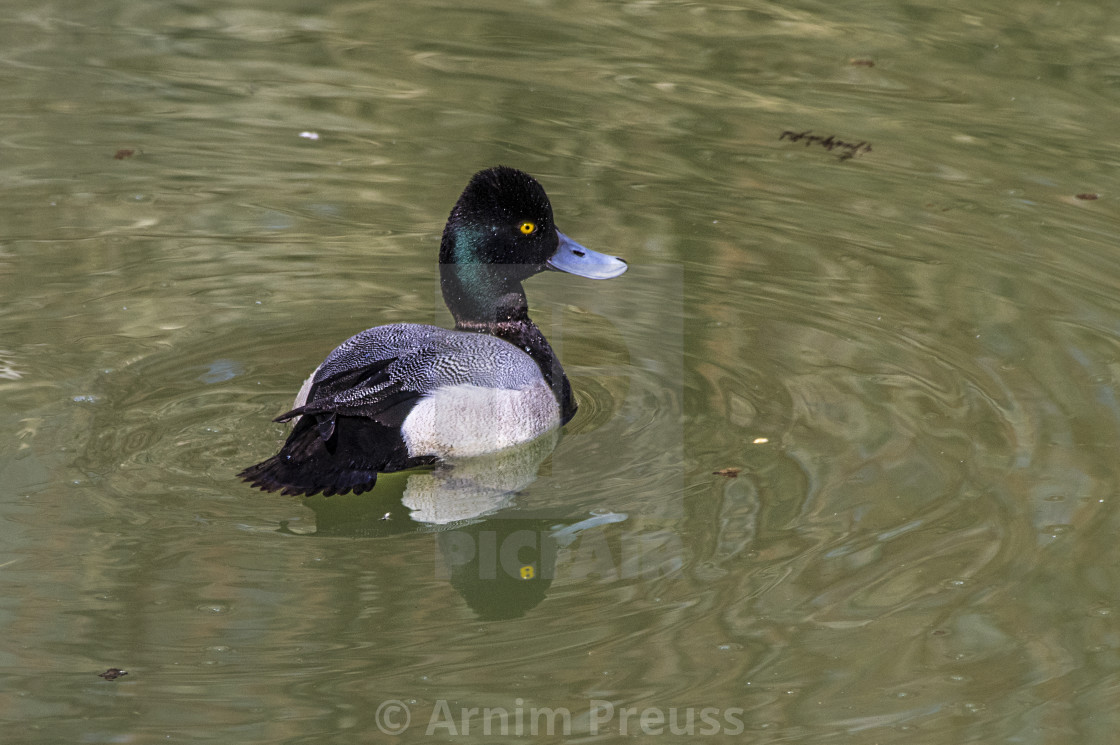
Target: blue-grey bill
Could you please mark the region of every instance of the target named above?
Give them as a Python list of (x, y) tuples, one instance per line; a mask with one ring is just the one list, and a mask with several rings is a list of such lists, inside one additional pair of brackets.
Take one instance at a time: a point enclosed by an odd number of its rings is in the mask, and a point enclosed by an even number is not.
[(607, 279), (619, 276), (627, 270), (627, 264), (622, 259), (590, 250), (559, 232), (559, 244), (556, 251), (546, 264), (553, 269), (592, 279)]

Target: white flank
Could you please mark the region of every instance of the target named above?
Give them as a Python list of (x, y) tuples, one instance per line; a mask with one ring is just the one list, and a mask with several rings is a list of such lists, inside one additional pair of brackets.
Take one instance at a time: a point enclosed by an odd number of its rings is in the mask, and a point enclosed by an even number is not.
[[(298, 392), (292, 408), (298, 408), (306, 404), (308, 395), (320, 368), (317, 367), (305, 380), (302, 384)], [(298, 421), (298, 416), (292, 422)]]
[(517, 390), (497, 389), (463, 384), (439, 389), (422, 398), (414, 407), (402, 425), (402, 435), (410, 456), (433, 455), (441, 458), (456, 457), (472, 457), (498, 451), (533, 439), (559, 425), (559, 406), (551, 390), (545, 384)]

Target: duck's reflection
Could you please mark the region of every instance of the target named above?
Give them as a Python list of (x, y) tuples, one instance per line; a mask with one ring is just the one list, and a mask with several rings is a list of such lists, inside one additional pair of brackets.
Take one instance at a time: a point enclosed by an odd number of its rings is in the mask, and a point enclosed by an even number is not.
[(313, 496), (303, 502), (316, 514), (316, 536), (382, 536), (420, 531), (433, 531), (438, 551), (436, 575), (448, 579), (480, 619), (493, 620), (519, 617), (542, 601), (556, 574), (557, 552), (572, 543), (582, 532), (626, 519), (625, 514), (605, 513), (582, 519), (504, 517), (493, 514), (511, 505), (517, 493), (536, 480), (542, 464), (554, 449), (560, 434), (555, 432), (513, 449), (482, 457), (442, 463), (432, 469), (382, 475), (375, 490), (362, 495)]
[(437, 533), (437, 543), (444, 566), (438, 568), (482, 620), (496, 620), (520, 617), (543, 600), (556, 574), (556, 560), (560, 550), (568, 546), (582, 531), (627, 519), (625, 514), (605, 513), (575, 522), (559, 523), (554, 520), (492, 519)]
[(414, 521), (431, 525), (442, 525), (475, 519), (508, 506), (515, 494), (536, 480), (541, 464), (555, 449), (559, 436), (558, 429), (527, 443), (496, 453), (469, 459), (442, 462), (430, 471), (410, 473), (401, 502), (411, 510), (411, 517)]

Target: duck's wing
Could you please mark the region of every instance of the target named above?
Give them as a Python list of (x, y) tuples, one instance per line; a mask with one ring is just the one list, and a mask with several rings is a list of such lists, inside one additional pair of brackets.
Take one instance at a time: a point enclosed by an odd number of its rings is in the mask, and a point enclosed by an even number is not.
[(443, 386), (465, 383), (502, 388), (517, 388), (542, 379), (533, 361), (507, 342), (485, 335), (450, 331), (436, 327), (403, 324), (370, 329), (342, 343), (317, 370), (304, 403), (277, 418), (281, 422), (300, 417), (278, 455), (242, 471), (238, 476), (260, 488), (290, 494), (322, 494), (361, 493), (373, 487), (378, 473), (390, 472), (435, 462), (433, 456), (410, 455), (401, 433), (401, 426), (419, 399)]
[(398, 428), (384, 426), (359, 417), (335, 416), (330, 423), (331, 437), (324, 439), (317, 420), (309, 416), (299, 420), (278, 454), (242, 471), (238, 477), (265, 491), (278, 491), (286, 495), (343, 494), (352, 491), (359, 495), (375, 486), (378, 473), (390, 472), (432, 463), (434, 457), (409, 457)]
[[(399, 358), (376, 361), (355, 369), (348, 369), (316, 379), (308, 393), (307, 402), (277, 417), (274, 421), (289, 421), (300, 416), (314, 416), (322, 424), (327, 418), (340, 415), (366, 418), (386, 426), (400, 426), (415, 403), (424, 393), (420, 386), (408, 386), (406, 381), (394, 374)], [(324, 431), (323, 437), (328, 440), (332, 432)]]
[(322, 493), (327, 496), (349, 492), (361, 493), (373, 487), (378, 474), (426, 464), (433, 459), (410, 457), (400, 432), (400, 425), (422, 393), (406, 389), (400, 380), (393, 380), (390, 370), (397, 359), (376, 361), (360, 368), (344, 370), (315, 381), (305, 404), (277, 417), (278, 422), (300, 417), (278, 454), (241, 472), (241, 478), (266, 491), (279, 491), (286, 495)]

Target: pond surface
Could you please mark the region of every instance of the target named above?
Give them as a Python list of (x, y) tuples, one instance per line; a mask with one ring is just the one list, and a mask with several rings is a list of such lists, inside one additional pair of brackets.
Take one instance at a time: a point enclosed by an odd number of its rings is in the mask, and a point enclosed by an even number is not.
[[(750, 743), (1111, 743), (1120, 724), (1120, 215), (1119, 210), (1120, 18), (1106, 2), (883, 3), (479, 2), (95, 2), (6, 2), (0, 27), (0, 419), (0, 710), (8, 743), (273, 743), (430, 742), (687, 740), (704, 735)], [(387, 476), (367, 495), (304, 499), (261, 493), (236, 480), (236, 471), (275, 452), (287, 430), (277, 422), (304, 378), (338, 342), (366, 327), (394, 321), (451, 322), (439, 296), (434, 260), (445, 216), (472, 172), (502, 162), (534, 173), (550, 193), (560, 228), (589, 247), (626, 257), (631, 271), (604, 284), (550, 273), (526, 283), (533, 314), (564, 359), (581, 411), (564, 432), (500, 462)]]

